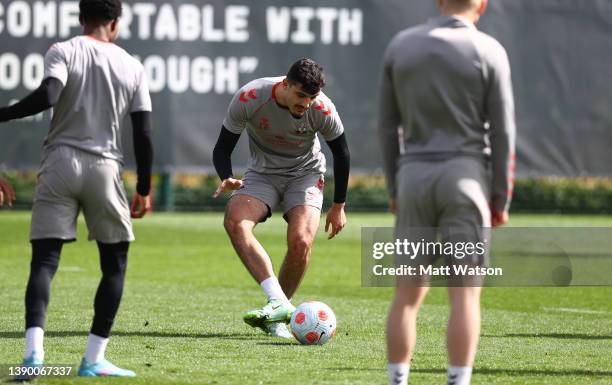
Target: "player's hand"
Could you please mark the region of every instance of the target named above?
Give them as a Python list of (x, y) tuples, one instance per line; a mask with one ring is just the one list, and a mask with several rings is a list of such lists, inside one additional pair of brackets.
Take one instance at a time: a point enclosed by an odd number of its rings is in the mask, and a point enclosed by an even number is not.
[(344, 210), (345, 203), (333, 203), (327, 215), (326, 219), (325, 232), (329, 234), (328, 239), (332, 239), (343, 229), (346, 224), (346, 216)]
[(389, 208), (389, 212), (393, 214), (396, 214), (397, 206), (397, 199), (398, 198), (394, 197), (392, 198), (391, 199)]
[(131, 217), (136, 219), (141, 218), (150, 210), (151, 206), (151, 202), (150, 195), (146, 196), (142, 196), (137, 193), (135, 193), (132, 200), (131, 209)]
[(509, 219), (509, 215), (508, 211), (500, 211), (492, 210), (492, 214), (491, 223), (492, 227), (498, 227), (503, 225), (507, 223)]
[(244, 185), (243, 184), (242, 180), (238, 179), (231, 178), (227, 178), (222, 181), (217, 189), (213, 194), (212, 196), (213, 198), (217, 198), (221, 193), (234, 191), (242, 187)]
[(12, 204), (15, 198), (15, 194), (13, 189), (9, 183), (4, 179), (0, 177), (0, 207), (3, 207), (5, 200), (10, 208), (11, 206), (12, 208)]

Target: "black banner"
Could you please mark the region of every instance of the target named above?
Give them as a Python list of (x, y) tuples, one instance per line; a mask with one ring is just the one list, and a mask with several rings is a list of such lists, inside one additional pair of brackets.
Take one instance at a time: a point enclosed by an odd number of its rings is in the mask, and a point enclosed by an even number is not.
[[(212, 150), (231, 95), (243, 84), (254, 78), (283, 75), (294, 60), (308, 55), (324, 65), (327, 76), (326, 94), (334, 100), (347, 130), (354, 171), (380, 171), (381, 159), (375, 125), (377, 84), (384, 50), (390, 38), (401, 29), (423, 22), (438, 13), (435, 0), (412, 2), (401, 0), (324, 0), (302, 1), (269, 0), (247, 1), (167, 1), (125, 1), (121, 35), (117, 43), (142, 61), (147, 71), (154, 104), (156, 170), (210, 171)], [(478, 27), (498, 39), (507, 49), (513, 70), (518, 132), (517, 175), (612, 175), (612, 152), (607, 150), (612, 141), (612, 116), (609, 112), (612, 92), (607, 80), (612, 78), (612, 20), (612, 2), (605, 0), (492, 0)], [(0, 1), (0, 106), (16, 101), (38, 86), (42, 77), (44, 53), (53, 42), (67, 39), (82, 32), (78, 20), (78, 1)], [(0, 125), (0, 163), (9, 168), (34, 169), (38, 166), (42, 141), (47, 131), (51, 113), (48, 111), (32, 118)], [(233, 157), (236, 168), (246, 165), (246, 140), (242, 140)], [(130, 130), (127, 123), (124, 138), (128, 164), (132, 164)]]

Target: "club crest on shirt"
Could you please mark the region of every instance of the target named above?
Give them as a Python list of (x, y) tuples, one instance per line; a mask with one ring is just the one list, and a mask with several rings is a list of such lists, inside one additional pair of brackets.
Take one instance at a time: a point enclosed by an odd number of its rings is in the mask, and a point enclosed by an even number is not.
[(305, 135), (307, 134), (309, 130), (307, 122), (303, 121), (298, 123), (296, 128), (295, 133), (297, 135)]

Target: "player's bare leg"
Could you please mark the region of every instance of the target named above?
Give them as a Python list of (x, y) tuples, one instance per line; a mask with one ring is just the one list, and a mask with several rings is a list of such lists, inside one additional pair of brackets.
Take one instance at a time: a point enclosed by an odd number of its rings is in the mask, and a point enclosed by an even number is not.
[(270, 258), (253, 233), (254, 227), (268, 214), (268, 208), (265, 203), (253, 197), (245, 195), (237, 195), (230, 199), (227, 205), (224, 226), (238, 255), (249, 272), (260, 285), (268, 297), (268, 304), (260, 309), (255, 309), (246, 313), (243, 319), (250, 326), (259, 328), (272, 335), (287, 338), (292, 338), (284, 323), (288, 321), (294, 308), (287, 299), (280, 286), (274, 274)]
[(320, 210), (311, 206), (296, 206), (287, 213), (288, 226), (287, 233), (287, 241), (288, 249), (279, 273), (279, 281), (282, 288), (288, 298), (292, 297), (299, 286), (303, 278), (309, 264), (313, 241), (316, 235), (320, 221)]
[(387, 333), (388, 361), (396, 363), (410, 361), (416, 341), (416, 322), (418, 311), (428, 291), (429, 287), (413, 287), (397, 286), (395, 296), (390, 309), (387, 324)]
[(389, 366), (395, 366), (398, 370), (390, 370), (390, 375), (395, 378), (390, 379), (390, 383), (403, 383), (407, 380), (410, 360), (414, 351), (416, 340), (416, 324), (418, 311), (428, 291), (429, 287), (417, 287), (397, 286), (394, 299), (391, 305), (387, 322), (387, 357)]
[(447, 346), (450, 366), (467, 367), (472, 367), (476, 353), (480, 330), (480, 299), (481, 287), (449, 287), (448, 291), (451, 308), (447, 332)]
[(253, 233), (253, 229), (261, 220), (265, 218), (268, 212), (268, 208), (265, 203), (253, 197), (245, 195), (238, 195), (231, 198), (227, 205), (224, 222), (224, 226), (238, 255), (249, 272), (258, 283), (274, 275), (270, 258), (264, 248), (255, 237)]
[(473, 363), (476, 353), (480, 330), (480, 287), (449, 287), (448, 290), (451, 309), (447, 330), (448, 368), (448, 384), (466, 385), (470, 383), (471, 379)]

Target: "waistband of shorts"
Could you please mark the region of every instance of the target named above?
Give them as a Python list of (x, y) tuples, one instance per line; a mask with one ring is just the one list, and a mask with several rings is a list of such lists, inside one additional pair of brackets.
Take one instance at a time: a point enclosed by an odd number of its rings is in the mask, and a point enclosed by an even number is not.
[(444, 162), (452, 160), (464, 158), (465, 159), (471, 159), (479, 161), (484, 165), (488, 164), (490, 157), (487, 155), (482, 153), (460, 152), (442, 152), (438, 153), (419, 153), (421, 154), (410, 153), (402, 155), (399, 161), (400, 164), (422, 162)]
[(120, 161), (116, 159), (108, 157), (76, 147), (64, 144), (61, 144), (46, 148), (45, 147), (43, 155), (43, 160), (47, 158), (52, 154), (59, 153), (63, 156), (70, 157), (78, 157), (79, 159), (86, 160), (90, 162), (109, 163), (107, 162), (116, 163), (121, 165)]

